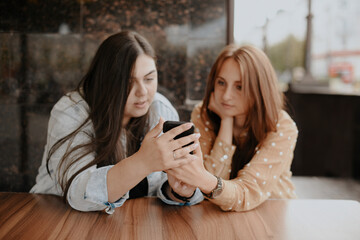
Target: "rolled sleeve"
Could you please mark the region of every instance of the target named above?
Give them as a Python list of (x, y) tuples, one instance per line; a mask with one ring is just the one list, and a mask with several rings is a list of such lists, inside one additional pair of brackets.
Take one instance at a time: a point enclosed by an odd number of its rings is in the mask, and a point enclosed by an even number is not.
[(197, 188), (196, 187), (195, 193), (189, 200), (189, 201), (185, 203), (181, 202), (174, 201), (169, 199), (165, 197), (164, 193), (162, 192), (162, 188), (163, 184), (167, 181), (163, 181), (165, 182), (162, 182), (161, 187), (158, 189), (157, 196), (160, 199), (165, 203), (170, 205), (185, 206), (183, 205), (187, 206), (194, 205), (200, 203), (204, 199), (202, 194), (200, 190)]
[(77, 210), (82, 211), (94, 211), (105, 210), (108, 214), (112, 214), (117, 207), (121, 207), (124, 203), (129, 197), (129, 191), (122, 197), (120, 199), (113, 203), (108, 202), (107, 181), (107, 172), (113, 166), (105, 166), (107, 167), (97, 168), (93, 167), (81, 173), (75, 178), (71, 184), (67, 195), (67, 199), (71, 207)]
[(186, 204), (189, 205), (194, 205), (199, 203), (204, 200), (203, 194), (202, 193), (199, 188), (196, 188), (195, 193), (192, 198), (190, 198), (188, 203)]

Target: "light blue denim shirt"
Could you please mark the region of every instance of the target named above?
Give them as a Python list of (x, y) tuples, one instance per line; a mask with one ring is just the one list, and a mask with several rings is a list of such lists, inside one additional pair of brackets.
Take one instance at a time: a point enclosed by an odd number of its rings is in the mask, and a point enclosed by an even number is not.
[[(47, 142), (45, 147), (41, 166), (39, 168), (39, 172), (36, 178), (36, 183), (30, 191), (32, 193), (52, 194), (62, 196), (63, 192), (58, 181), (58, 176), (63, 174), (63, 168), (59, 169), (59, 164), (62, 157), (65, 153), (70, 143), (70, 148), (90, 140), (89, 134), (94, 134), (92, 123), (90, 122), (84, 126), (81, 132), (76, 135), (72, 141), (65, 142), (50, 158), (49, 165), (50, 175), (47, 173), (46, 164), (47, 155), (51, 147), (60, 139), (75, 130), (88, 116), (88, 105), (77, 92), (71, 92), (59, 100), (52, 109), (48, 127)], [(113, 203), (108, 202), (107, 181), (107, 172), (113, 165), (98, 168), (94, 165), (77, 175), (71, 184), (67, 195), (67, 199), (72, 208), (82, 211), (95, 211), (104, 210), (110, 214), (114, 212), (115, 208), (122, 206), (129, 197), (129, 191), (117, 201)], [(177, 112), (168, 100), (163, 95), (156, 93), (152, 104), (150, 108), (149, 122), (152, 129), (158, 122), (161, 115), (166, 120), (179, 120)], [(148, 184), (148, 196), (156, 196), (166, 203), (173, 205), (184, 205), (184, 203), (177, 202), (167, 199), (164, 195), (161, 190), (162, 185), (167, 181), (167, 174), (163, 172), (153, 172), (147, 176)], [(83, 157), (83, 160), (73, 165), (68, 172), (66, 179), (68, 179), (81, 168), (94, 159), (95, 153), (93, 152)], [(198, 188), (194, 195), (186, 205), (192, 205), (201, 202), (204, 198)], [(72, 153), (77, 155), (77, 152)]]

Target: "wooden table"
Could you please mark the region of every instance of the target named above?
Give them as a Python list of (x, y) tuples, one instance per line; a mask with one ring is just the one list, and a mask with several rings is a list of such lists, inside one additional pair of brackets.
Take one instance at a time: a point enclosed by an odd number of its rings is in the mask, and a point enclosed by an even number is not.
[(269, 200), (254, 210), (240, 213), (230, 212), (224, 212), (214, 205), (207, 201), (194, 206), (180, 207), (166, 205), (156, 198), (142, 198), (128, 201), (111, 216), (103, 212), (78, 212), (65, 205), (60, 198), (55, 196), (24, 193), (0, 193), (0, 239), (154, 239), (283, 239), (306, 239), (360, 239), (360, 205), (358, 201), (340, 200)]

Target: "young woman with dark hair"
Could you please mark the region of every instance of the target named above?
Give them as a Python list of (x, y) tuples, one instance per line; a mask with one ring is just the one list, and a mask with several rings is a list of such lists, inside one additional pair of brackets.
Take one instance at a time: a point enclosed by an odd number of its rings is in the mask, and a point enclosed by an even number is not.
[[(172, 140), (176, 135), (190, 128), (192, 124), (184, 124), (161, 135), (164, 120), (178, 120), (178, 114), (169, 101), (157, 92), (157, 71), (155, 61), (155, 52), (147, 40), (135, 32), (123, 31), (108, 38), (100, 45), (87, 73), (81, 81), (75, 91), (69, 93), (57, 102), (51, 112), (48, 129), (47, 143), (35, 185), (30, 192), (60, 195), (74, 208), (81, 211), (90, 211), (105, 210), (111, 214), (116, 207), (120, 207), (127, 199), (145, 196), (157, 196), (168, 204), (195, 204), (203, 199), (201, 192), (193, 187), (181, 185), (173, 178), (169, 177), (168, 183), (165, 170), (187, 164), (198, 157), (189, 153), (198, 147), (199, 134), (195, 134), (176, 140)], [(180, 147), (195, 141), (185, 149)]]
[(294, 122), (284, 110), (284, 98), (277, 86), (277, 78), (274, 70), (267, 56), (260, 50), (251, 46), (239, 47), (235, 45), (229, 45), (221, 52), (213, 66), (209, 75), (205, 95), (203, 102), (196, 106), (192, 113), (192, 120), (197, 130), (201, 133), (200, 142), (204, 161), (195, 161), (190, 164), (168, 171), (183, 182), (198, 186), (206, 198), (226, 211), (242, 211), (249, 210), (254, 208), (269, 198), (296, 198), (292, 181), (290, 168), (296, 143), (298, 131)]

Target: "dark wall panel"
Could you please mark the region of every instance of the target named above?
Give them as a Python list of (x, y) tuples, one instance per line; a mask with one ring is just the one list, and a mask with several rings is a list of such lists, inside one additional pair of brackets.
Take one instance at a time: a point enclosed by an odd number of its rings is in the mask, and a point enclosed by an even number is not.
[(73, 89), (84, 74), (101, 41), (110, 35), (119, 31), (129, 29), (134, 30), (145, 36), (153, 45), (158, 55), (159, 91), (166, 95), (178, 110), (182, 120), (188, 120), (193, 101), (202, 99), (205, 81), (211, 65), (219, 52), (226, 45), (226, 1), (216, 0), (207, 1), (195, 0), (164, 0), (160, 1), (150, 0), (104, 0), (100, 1), (94, 0), (75, 1), (71, 0), (56, 0), (52, 1), (40, 0), (31, 1), (17, 0), (15, 1), (0, 1), (0, 154), (0, 191), (28, 191), (33, 184), (40, 164), (46, 139), (47, 123), (52, 106), (63, 94)]
[(323, 176), (351, 178), (360, 178), (360, 153), (359, 149), (360, 129), (360, 96), (353, 96), (326, 94), (308, 94), (292, 92), (290, 90), (287, 94), (292, 109), (291, 113), (297, 124), (299, 131), (299, 135), (293, 161), (292, 170), (295, 175)]

